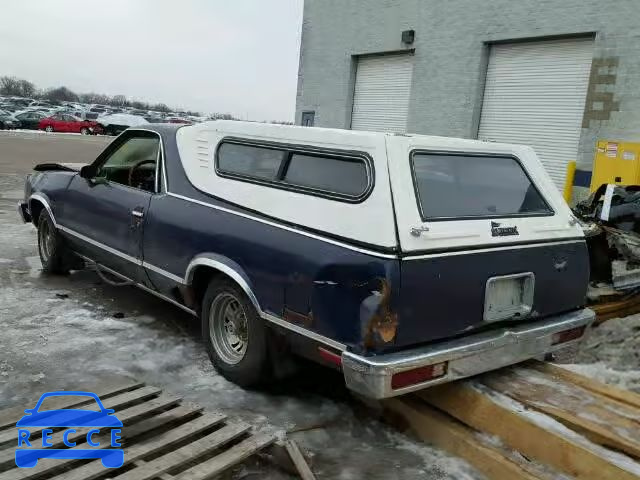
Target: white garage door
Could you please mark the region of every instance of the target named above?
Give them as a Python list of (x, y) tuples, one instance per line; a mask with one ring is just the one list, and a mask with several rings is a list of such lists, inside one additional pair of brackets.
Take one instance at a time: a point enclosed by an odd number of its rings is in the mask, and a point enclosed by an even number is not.
[(576, 159), (591, 65), (593, 43), (591, 39), (568, 40), (496, 45), (491, 47), (478, 138), (491, 141), (525, 144), (534, 148), (548, 172), (558, 187), (563, 187), (568, 161)]
[(406, 128), (413, 69), (413, 55), (393, 55), (376, 57), (362, 58), (358, 61), (354, 94), (351, 128), (355, 130), (366, 130), (404, 133)]

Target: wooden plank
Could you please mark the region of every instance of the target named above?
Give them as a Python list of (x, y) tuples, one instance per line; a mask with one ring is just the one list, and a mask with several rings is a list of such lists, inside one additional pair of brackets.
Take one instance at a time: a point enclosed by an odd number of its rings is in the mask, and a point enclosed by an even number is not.
[[(158, 394), (162, 391), (156, 387), (146, 386), (139, 389), (122, 393), (107, 399), (102, 402), (105, 408), (117, 409), (135, 401), (142, 401)], [(7, 443), (15, 443), (17, 432), (13, 429), (0, 433), (0, 445)], [(39, 433), (43, 429), (34, 429), (32, 435)], [(20, 419), (17, 417), (16, 422)], [(50, 410), (47, 405), (47, 410)]]
[(287, 440), (285, 443), (285, 447), (291, 459), (297, 470), (299, 475), (302, 480), (315, 480), (315, 477), (298, 446), (296, 442), (292, 440)]
[(413, 397), (387, 399), (383, 404), (393, 413), (402, 417), (410, 428), (419, 438), (466, 460), (473, 465), (488, 478), (495, 480), (539, 480), (539, 477), (529, 472), (523, 464), (506, 457), (499, 449), (492, 445), (488, 445), (479, 441), (475, 431), (443, 413), (439, 412)]
[(567, 382), (573, 384), (577, 385), (596, 393), (604, 397), (626, 404), (635, 408), (640, 409), (640, 395), (632, 392), (598, 382), (565, 368), (550, 363), (537, 361), (525, 364), (549, 375)]
[[(155, 412), (159, 410), (163, 410), (179, 403), (179, 398), (166, 395), (160, 395), (160, 396), (142, 404), (137, 405), (128, 408), (117, 413), (118, 419), (126, 425), (134, 422), (141, 417)], [(10, 464), (14, 462), (14, 446), (12, 443), (11, 448), (0, 451), (0, 468), (4, 467), (7, 463)], [(85, 434), (77, 434), (69, 437), (70, 442), (84, 443), (86, 439)], [(50, 448), (64, 448), (64, 442), (58, 441)], [(40, 441), (41, 436), (37, 437), (32, 434), (31, 441)], [(129, 434), (129, 428), (123, 429), (123, 438)], [(95, 441), (99, 441), (105, 434), (95, 437)], [(14, 434), (14, 442), (17, 434), (17, 430)]]
[(509, 403), (502, 401), (498, 403), (493, 395), (480, 391), (467, 381), (449, 384), (426, 390), (417, 394), (429, 403), (479, 431), (498, 436), (505, 444), (526, 456), (580, 479), (617, 480), (638, 480), (638, 476), (631, 471), (637, 468), (640, 473), (640, 466), (609, 454), (605, 455), (587, 440), (576, 434), (570, 435), (560, 429), (552, 428), (553, 420), (526, 415), (524, 411), (515, 410)]
[(225, 427), (169, 453), (140, 465), (135, 468), (116, 477), (119, 480), (149, 480), (167, 472), (169, 470), (194, 460), (200, 455), (204, 455), (239, 437), (250, 429), (250, 426), (244, 423), (238, 422), (238, 423), (227, 425)]
[[(174, 421), (179, 418), (188, 418), (195, 413), (191, 409), (181, 406), (153, 417), (127, 428), (123, 433), (123, 444), (127, 453), (131, 450), (125, 447), (135, 437), (166, 424)], [(0, 480), (19, 479), (29, 479), (42, 476), (45, 473), (65, 467), (77, 462), (76, 460), (62, 460), (64, 461), (39, 462), (37, 466), (31, 469), (20, 469), (13, 474), (6, 472), (0, 474)], [(225, 419), (225, 415), (209, 415), (206, 421), (201, 422), (208, 427), (212, 425), (212, 422), (219, 422)], [(91, 468), (94, 473), (104, 471), (99, 461), (86, 465)], [(191, 425), (186, 430), (192, 432), (193, 426), (188, 423), (184, 425)], [(179, 430), (182, 426), (174, 428), (168, 432)], [(125, 465), (129, 459), (125, 456)], [(167, 433), (166, 432), (157, 434), (161, 436)], [(133, 459), (137, 458), (135, 451)], [(144, 450), (139, 454), (145, 454)]]
[(596, 325), (613, 318), (617, 318), (635, 314), (640, 312), (640, 295), (635, 294), (626, 298), (619, 300), (598, 304), (588, 305), (596, 314)]
[[(0, 430), (7, 427), (15, 427), (16, 422), (23, 416), (25, 408), (33, 408), (37, 402), (39, 397), (30, 402), (22, 405), (0, 410)], [(100, 387), (95, 387), (94, 392), (100, 397), (107, 397), (143, 386), (143, 384), (129, 379), (124, 379), (116, 384), (107, 384)], [(65, 397), (52, 397), (47, 400), (47, 409), (53, 409), (72, 408), (94, 402), (93, 398), (79, 401), (70, 399)]]
[[(205, 430), (214, 426), (225, 420), (225, 416), (221, 414), (206, 414), (180, 426), (157, 435), (145, 442), (125, 448), (124, 456), (125, 458), (124, 466), (158, 451), (170, 447), (198, 434)], [(64, 480), (91, 480), (104, 475), (105, 470), (99, 461), (95, 461), (65, 473)], [(4, 478), (0, 477), (1, 480), (5, 480)]]
[(556, 381), (551, 377), (536, 370), (520, 367), (492, 373), (479, 378), (480, 382), (514, 399), (527, 406), (552, 417), (595, 442), (615, 449), (637, 458), (640, 458), (640, 410), (633, 409), (624, 404), (611, 408), (603, 398), (596, 394), (576, 385)]
[(262, 433), (250, 437), (218, 455), (189, 469), (177, 476), (177, 480), (199, 480), (211, 478), (217, 475), (231, 467), (241, 462), (250, 456), (273, 443), (275, 439), (274, 435)]

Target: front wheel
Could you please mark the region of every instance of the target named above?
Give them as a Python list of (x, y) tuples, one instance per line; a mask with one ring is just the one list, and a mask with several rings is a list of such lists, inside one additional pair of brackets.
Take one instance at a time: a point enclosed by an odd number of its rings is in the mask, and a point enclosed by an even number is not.
[(54, 131), (54, 130), (53, 126), (49, 125), (50, 126), (45, 127), (45, 131), (50, 133)]
[(91, 133), (89, 129), (85, 127), (83, 127), (82, 129), (81, 127), (80, 133), (83, 135), (89, 135)]
[(65, 260), (66, 256), (66, 249), (62, 238), (55, 227), (46, 209), (42, 209), (38, 222), (38, 250), (42, 265), (43, 272), (51, 274), (64, 274), (68, 273), (69, 269)]
[(202, 332), (210, 359), (220, 374), (229, 380), (243, 387), (253, 387), (265, 382), (270, 376), (270, 367), (267, 343), (267, 333), (264, 322), (244, 292), (236, 284), (229, 281), (213, 281), (209, 286), (204, 296), (201, 310)]

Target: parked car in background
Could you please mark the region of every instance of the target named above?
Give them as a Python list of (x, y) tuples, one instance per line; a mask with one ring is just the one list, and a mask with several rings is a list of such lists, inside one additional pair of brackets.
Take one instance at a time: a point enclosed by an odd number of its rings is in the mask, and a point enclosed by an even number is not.
[(79, 133), (86, 135), (102, 133), (102, 128), (97, 122), (88, 120), (83, 120), (77, 117), (67, 114), (59, 114), (44, 118), (39, 123), (38, 129), (47, 131), (48, 132), (60, 132)]
[(120, 114), (107, 115), (100, 117), (98, 121), (106, 135), (118, 135), (128, 128), (131, 127), (136, 127), (145, 125), (149, 123), (146, 119), (140, 116), (120, 113)]
[(8, 112), (4, 111), (0, 111), (0, 129), (4, 130), (5, 129), (11, 129), (20, 128), (20, 122)]
[(42, 119), (46, 117), (46, 115), (40, 112), (36, 111), (22, 111), (14, 114), (15, 118), (20, 122), (20, 128), (27, 129), (34, 129), (34, 130), (39, 128), (39, 124)]

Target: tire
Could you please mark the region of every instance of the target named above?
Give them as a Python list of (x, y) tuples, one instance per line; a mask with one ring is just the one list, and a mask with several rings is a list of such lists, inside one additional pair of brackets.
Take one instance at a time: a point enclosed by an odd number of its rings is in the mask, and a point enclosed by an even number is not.
[(45, 131), (50, 133), (53, 132), (54, 132), (54, 130), (53, 126), (49, 125), (50, 126), (45, 127)]
[[(218, 372), (228, 380), (242, 387), (254, 387), (266, 382), (271, 376), (267, 339), (267, 330), (257, 311), (242, 289), (233, 282), (214, 280), (209, 285), (203, 299), (201, 311), (202, 333), (210, 359)], [(235, 309), (236, 315), (231, 314)]]
[(88, 128), (84, 127), (82, 129), (81, 127), (80, 133), (83, 135), (90, 135), (90, 132)]
[(43, 273), (62, 275), (69, 273), (67, 263), (68, 253), (63, 240), (53, 223), (46, 209), (43, 208), (39, 216), (38, 225), (38, 252), (41, 260)]

